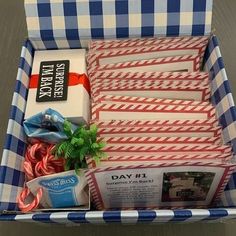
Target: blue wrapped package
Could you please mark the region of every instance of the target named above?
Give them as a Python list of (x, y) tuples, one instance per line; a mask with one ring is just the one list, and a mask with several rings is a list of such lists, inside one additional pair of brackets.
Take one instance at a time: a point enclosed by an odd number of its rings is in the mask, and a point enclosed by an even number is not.
[[(63, 125), (65, 121), (65, 120), (61, 114), (54, 110), (49, 108), (50, 109), (48, 109), (33, 116), (24, 121), (23, 125), (26, 135), (30, 138), (40, 139), (41, 141), (55, 144), (68, 138), (67, 137), (66, 135), (63, 131)], [(75, 131), (77, 127), (76, 125), (72, 124), (71, 127), (72, 131)]]

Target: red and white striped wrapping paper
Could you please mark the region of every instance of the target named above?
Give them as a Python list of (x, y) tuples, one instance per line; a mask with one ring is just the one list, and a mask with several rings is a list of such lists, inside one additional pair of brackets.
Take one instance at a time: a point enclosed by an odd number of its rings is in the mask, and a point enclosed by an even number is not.
[(164, 145), (176, 145), (176, 146), (185, 144), (188, 145), (192, 144), (194, 145), (201, 144), (218, 145), (222, 144), (222, 141), (220, 136), (212, 137), (121, 137), (117, 136), (119, 137), (107, 137), (99, 138), (100, 141), (104, 141), (107, 145), (116, 145), (116, 144), (120, 145), (124, 144), (125, 145), (132, 145), (132, 144), (136, 145), (140, 145), (144, 144), (148, 145), (152, 145), (156, 144), (157, 146)]
[(98, 86), (98, 88), (100, 87), (119, 86), (131, 86), (129, 87), (136, 86), (151, 86), (155, 87), (160, 86), (187, 86), (192, 87), (196, 86), (199, 87), (203, 86), (202, 87), (208, 86), (207, 84), (203, 83), (200, 81), (186, 81), (176, 80), (170, 81), (162, 80), (157, 81), (149, 80), (143, 80), (139, 79), (133, 80), (128, 80), (122, 79), (120, 80), (97, 80), (91, 83), (91, 90), (95, 90)]
[(136, 121), (138, 120), (128, 121), (113, 120), (107, 121), (94, 121), (94, 122), (100, 129), (109, 128), (111, 128), (110, 129), (119, 127), (120, 128), (139, 128), (144, 127), (149, 128), (160, 127), (169, 126), (167, 127), (181, 126), (185, 126), (189, 127), (190, 126), (195, 127), (199, 127), (199, 126), (203, 127), (207, 126), (208, 127), (212, 126), (214, 127), (218, 125), (218, 120), (214, 118), (210, 119), (204, 120), (163, 120), (159, 121), (154, 120), (144, 121)]
[(211, 154), (194, 154), (190, 153), (192, 154), (167, 154), (145, 155), (131, 155), (111, 156), (107, 156), (107, 158), (103, 159), (100, 160), (100, 163), (96, 164), (96, 162), (90, 157), (89, 156), (86, 160), (88, 167), (88, 168), (103, 167), (108, 167), (124, 165), (141, 164), (151, 164), (166, 161), (166, 162), (171, 161), (188, 161), (192, 162), (201, 161), (218, 161), (216, 162), (224, 161), (228, 161), (232, 158), (232, 154), (231, 153), (219, 154), (215, 153)]
[(92, 85), (97, 82), (102, 81), (106, 82), (110, 81), (111, 82), (115, 80), (143, 80), (164, 81), (184, 81), (201, 82), (205, 84), (209, 84), (209, 74), (206, 72), (124, 72), (113, 70), (115, 71), (94, 71), (94, 72), (90, 74), (90, 81)]
[(209, 101), (210, 97), (210, 90), (209, 86), (168, 86), (162, 85), (158, 86), (154, 85), (114, 85), (116, 86), (110, 85), (105, 86), (95, 87), (91, 87), (92, 97), (94, 97), (101, 94), (105, 95), (110, 94), (108, 95), (131, 96), (138, 96), (150, 98), (155, 98), (176, 99), (190, 100), (201, 101)]
[(113, 70), (125, 72), (133, 71), (138, 72), (162, 72), (181, 71), (192, 72), (199, 71), (200, 67), (200, 59), (199, 55), (186, 55), (182, 56), (166, 57), (157, 59), (129, 61), (122, 63), (109, 64), (100, 66), (96, 66), (92, 67), (88, 66), (88, 72), (89, 76), (94, 71), (106, 71)]
[(178, 120), (199, 119), (208, 119), (215, 118), (215, 109), (212, 105), (204, 106), (177, 105), (159, 104), (149, 105), (151, 104), (140, 104), (130, 103), (124, 104), (114, 103), (116, 104), (110, 103), (92, 103), (92, 120), (110, 120), (114, 119), (121, 120), (148, 120), (152, 119), (161, 120), (167, 120), (167, 116), (169, 120), (175, 119), (174, 120), (180, 119)]
[(90, 41), (89, 46), (89, 50), (99, 51), (108, 49), (111, 50), (125, 48), (135, 47), (156, 46), (165, 44), (176, 43), (181, 43), (183, 44), (187, 42), (194, 43), (202, 43), (206, 45), (208, 44), (209, 38), (208, 36), (185, 36), (183, 37), (169, 37), (149, 38), (143, 38), (125, 39), (105, 40), (96, 40)]
[(175, 100), (169, 99), (149, 98), (142, 97), (126, 96), (106, 95), (99, 95), (93, 98), (93, 103), (108, 103), (110, 102), (114, 104), (117, 103), (122, 103), (126, 104), (130, 103), (135, 104), (148, 104), (152, 105), (156, 104), (175, 105), (195, 106), (206, 106), (210, 105), (209, 102), (196, 101), (190, 100)]
[(194, 55), (198, 55), (203, 58), (205, 50), (206, 44), (197, 42), (191, 43), (193, 42), (187, 42), (183, 43), (181, 42), (179, 43), (174, 43), (164, 44), (145, 47), (129, 48), (117, 50), (108, 50), (100, 52), (96, 51), (89, 51), (87, 58), (88, 65), (91, 67), (95, 66), (99, 66), (109, 64), (120, 63), (129, 61), (146, 60), (160, 58), (173, 56)]
[[(117, 208), (118, 207), (122, 209), (130, 209), (145, 206), (138, 206), (134, 204), (132, 199), (131, 201), (133, 204), (129, 206), (122, 206), (122, 199), (114, 204), (109, 199), (104, 201), (105, 197), (103, 197), (108, 195), (107, 189), (102, 189), (100, 183), (105, 183), (105, 186), (107, 186), (106, 182), (109, 177), (114, 174), (118, 174), (123, 173), (125, 176), (127, 173), (134, 172), (138, 174), (146, 172), (156, 174), (156, 176), (151, 176), (156, 179), (160, 179), (160, 170), (162, 173), (166, 172), (171, 173), (183, 167), (187, 172), (190, 168), (192, 172), (210, 172), (215, 173), (215, 175), (219, 177), (217, 183), (211, 187), (215, 189), (211, 199), (210, 197), (210, 202), (200, 203), (201, 205), (208, 205), (219, 199), (231, 175), (235, 169), (236, 165), (235, 164), (231, 164), (219, 162), (202, 162), (200, 161), (196, 162), (180, 161), (178, 162), (163, 162), (152, 164), (147, 164), (123, 166), (123, 165), (111, 167), (99, 167), (87, 170), (85, 174), (96, 208), (100, 210)], [(180, 202), (174, 204), (169, 201), (169, 207), (173, 208), (183, 206), (187, 207), (189, 204), (194, 205), (198, 205), (199, 203), (195, 202), (195, 204), (191, 202)], [(155, 205), (151, 205), (146, 202), (145, 207), (150, 208), (154, 208), (163, 207), (160, 202), (157, 201)], [(120, 192), (125, 194), (122, 188), (118, 189), (117, 195)], [(159, 192), (163, 191), (159, 188)], [(165, 208), (168, 207), (165, 203)], [(184, 172), (183, 170), (180, 172)]]
[(221, 154), (231, 154), (232, 150), (233, 149), (229, 146), (225, 145), (219, 146), (219, 145), (197, 144), (198, 145), (190, 144), (192, 145), (184, 144), (176, 145), (172, 144), (172, 145), (164, 145), (151, 144), (153, 145), (143, 144), (138, 145), (136, 144), (126, 144), (128, 145), (120, 144), (121, 145), (115, 144), (107, 144), (103, 150), (106, 153), (111, 156), (124, 155), (130, 154), (135, 155), (149, 155), (162, 154), (166, 153), (167, 154), (184, 154), (182, 153), (190, 154), (192, 153), (197, 154), (201, 154), (203, 153), (208, 154), (212, 153)]
[(221, 127), (217, 126), (216, 127), (208, 126), (185, 126), (181, 125), (183, 126), (153, 126), (155, 127), (150, 126), (144, 127), (142, 126), (138, 127), (134, 126), (128, 127), (123, 127), (119, 126), (110, 128), (102, 127), (98, 126), (98, 136), (103, 137), (216, 137), (221, 135)]

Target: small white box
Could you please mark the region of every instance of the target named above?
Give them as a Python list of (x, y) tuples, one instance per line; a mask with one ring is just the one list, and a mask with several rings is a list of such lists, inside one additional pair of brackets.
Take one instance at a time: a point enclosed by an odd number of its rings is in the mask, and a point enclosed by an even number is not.
[(25, 115), (25, 120), (39, 112), (46, 110), (47, 108), (51, 108), (59, 112), (67, 119), (74, 123), (88, 123), (90, 115), (90, 106), (89, 83), (86, 73), (86, 61), (85, 59), (86, 49), (71, 49), (67, 50), (36, 51), (35, 53), (31, 76), (29, 86), (29, 90)]

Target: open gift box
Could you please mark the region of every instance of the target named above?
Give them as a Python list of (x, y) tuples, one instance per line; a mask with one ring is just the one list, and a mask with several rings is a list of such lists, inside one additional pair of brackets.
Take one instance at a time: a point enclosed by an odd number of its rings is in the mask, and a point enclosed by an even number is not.
[(1, 213), (0, 220), (25, 221), (37, 221), (51, 223), (99, 223), (120, 222), (125, 223), (148, 222), (168, 222), (183, 221), (187, 222), (194, 221), (223, 220), (236, 218), (236, 189), (235, 185), (236, 171), (231, 177), (221, 197), (219, 208), (210, 209), (166, 210), (99, 211), (49, 212), (45, 213), (19, 214), (15, 199), (22, 189), (24, 182), (24, 174), (22, 167), (26, 145), (26, 139), (22, 126), (27, 98), (27, 92), (34, 54), (35, 50), (42, 50), (86, 47), (89, 39), (145, 37), (160, 36), (170, 36), (191, 35), (196, 36), (209, 35), (210, 39), (204, 58), (204, 69), (210, 72), (211, 82), (211, 100), (216, 109), (218, 118), (223, 130), (223, 141), (232, 145), (234, 154), (236, 154), (236, 114), (235, 107), (216, 36), (210, 36), (211, 30), (212, 0), (112, 0), (90, 1), (76, 0), (65, 1), (59, 0), (26, 0), (25, 5), (29, 39), (25, 41), (21, 54), (20, 62), (8, 125), (6, 141), (3, 153), (0, 174), (0, 207)]

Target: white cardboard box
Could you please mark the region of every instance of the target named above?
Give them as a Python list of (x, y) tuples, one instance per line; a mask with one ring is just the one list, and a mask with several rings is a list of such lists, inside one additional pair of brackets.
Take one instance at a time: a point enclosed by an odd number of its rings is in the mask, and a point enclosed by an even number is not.
[[(77, 78), (78, 81), (74, 81), (73, 86), (70, 85), (71, 75), (72, 73), (76, 77), (77, 75), (86, 74), (85, 49), (72, 49), (68, 50), (59, 50), (37, 51), (35, 53), (32, 70), (32, 74), (30, 83), (30, 87), (29, 91), (28, 96), (25, 115), (25, 119), (26, 119), (39, 112), (51, 108), (58, 111), (60, 113), (66, 118), (72, 122), (77, 123), (87, 123), (89, 120), (89, 109), (90, 111), (89, 93), (86, 89), (86, 85)], [(38, 81), (31, 81), (39, 75), (41, 62), (46, 62), (59, 61), (69, 61), (69, 67), (67, 99), (65, 100), (38, 102), (36, 101), (37, 87)], [(43, 91), (49, 91), (50, 87), (45, 86)], [(45, 80), (51, 80), (51, 77), (47, 77)], [(53, 77), (52, 81), (57, 79), (56, 78), (53, 74), (54, 78)], [(60, 66), (62, 64), (57, 64), (54, 67)], [(47, 70), (48, 74), (50, 76), (50, 70)], [(50, 69), (52, 67), (46, 67), (46, 69)], [(41, 75), (41, 81), (44, 79)], [(47, 97), (47, 93), (46, 95), (40, 95), (43, 96)], [(87, 83), (89, 81), (84, 81)], [(49, 82), (51, 81), (44, 81)]]

